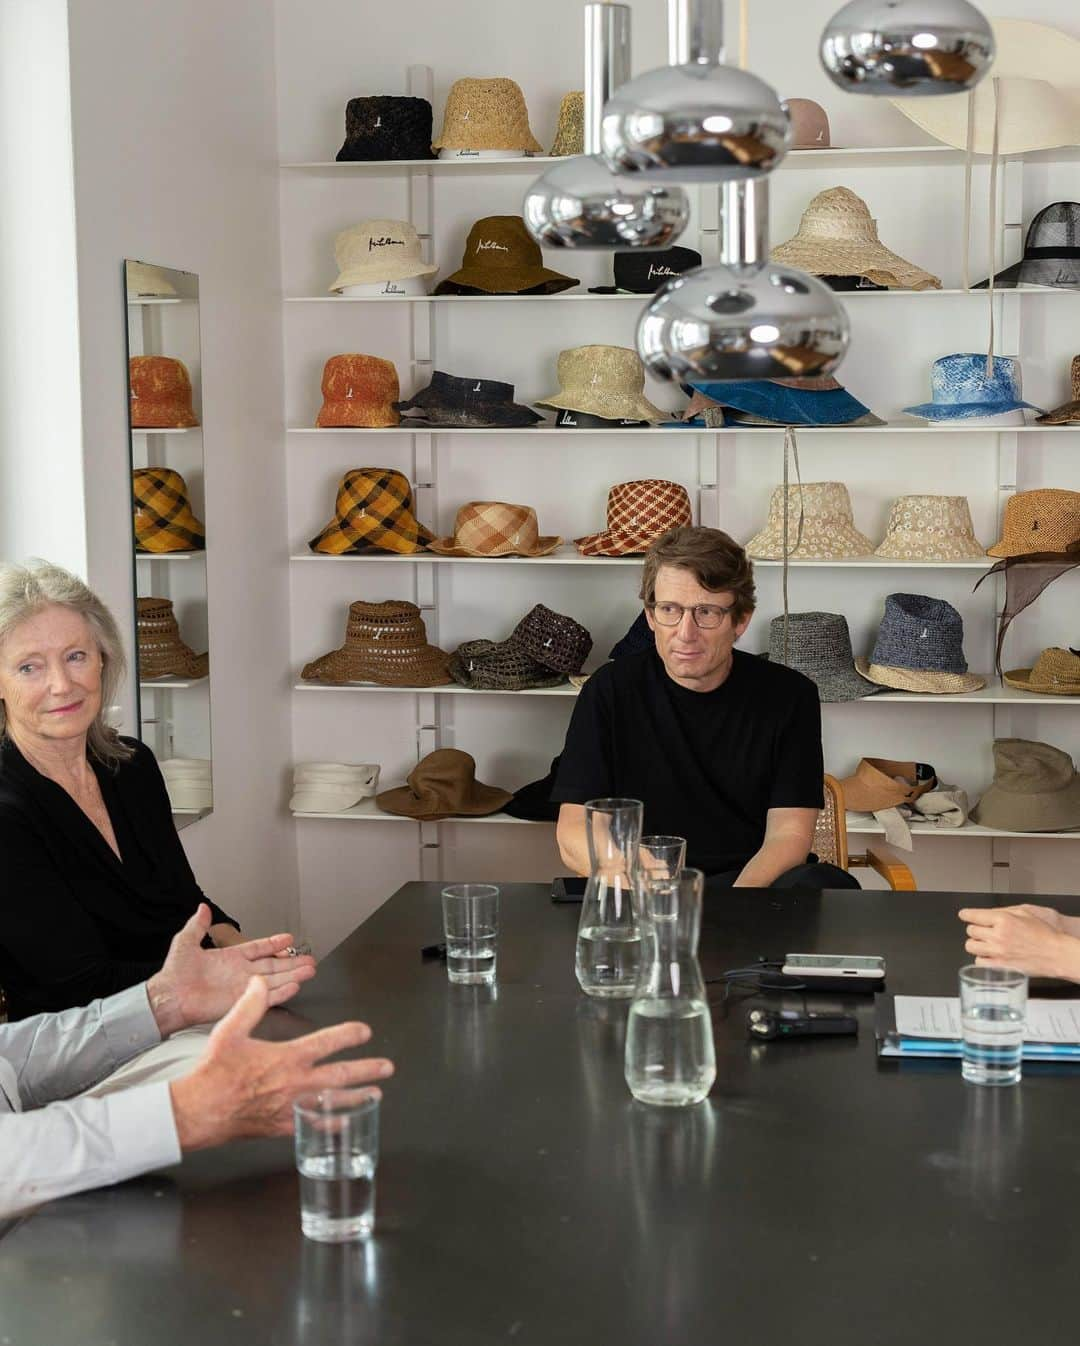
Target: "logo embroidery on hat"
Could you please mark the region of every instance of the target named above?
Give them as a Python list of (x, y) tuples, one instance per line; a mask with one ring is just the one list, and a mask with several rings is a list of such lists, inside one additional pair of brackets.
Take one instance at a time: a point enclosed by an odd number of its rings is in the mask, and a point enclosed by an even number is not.
[(506, 246), (501, 244), (494, 240), (480, 240), (476, 249), (477, 253), (488, 250), (496, 250), (508, 252), (511, 250)]
[(929, 633), (928, 628), (924, 627), (920, 634), (919, 639), (924, 640), (929, 638)]
[(405, 295), (405, 289), (392, 281), (388, 281), (382, 291), (383, 294), (392, 295)]
[(562, 424), (565, 426), (576, 426), (578, 423), (574, 417), (568, 413), (562, 418)]
[(401, 239), (395, 239), (389, 236), (382, 236), (369, 239), (368, 244), (368, 250), (389, 246), (405, 246), (405, 240)]
[(353, 391), (353, 387), (349, 385), (346, 390), (345, 395), (346, 400), (352, 399), (354, 395)]
[(480, 380), (471, 391), (478, 393), (482, 391), (482, 386)]
[(823, 142), (825, 137), (824, 129), (820, 128), (815, 138), (816, 142)]
[(654, 266), (650, 262), (648, 272), (648, 278), (652, 278), (655, 276), (676, 276), (680, 273), (666, 266)]

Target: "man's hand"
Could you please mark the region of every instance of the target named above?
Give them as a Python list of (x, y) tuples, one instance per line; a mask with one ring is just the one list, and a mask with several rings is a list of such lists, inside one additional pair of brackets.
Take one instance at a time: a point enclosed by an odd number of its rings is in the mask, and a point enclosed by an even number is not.
[(1080, 942), (1062, 930), (1060, 914), (1050, 908), (1025, 904), (1020, 906), (992, 909), (961, 909), (958, 914), (960, 920), (967, 923), (966, 951), (975, 956), (976, 964), (1011, 968), (1031, 975), (1075, 979), (1080, 971)]
[(283, 1043), (257, 1040), (250, 1036), (271, 1002), (268, 977), (252, 977), (239, 1001), (211, 1033), (205, 1053), (189, 1075), (169, 1085), (179, 1141), (183, 1152), (208, 1147), (236, 1138), (291, 1135), (293, 1128), (292, 1104), (299, 1095), (328, 1088), (361, 1089), (393, 1074), (393, 1063), (384, 1059), (349, 1060), (319, 1065), (326, 1056), (366, 1044), (372, 1036), (368, 1025), (358, 1022), (344, 1023)]
[(207, 904), (200, 904), (195, 914), (174, 937), (161, 970), (146, 982), (151, 1009), (163, 1038), (183, 1028), (220, 1019), (238, 1001), (253, 974), (266, 979), (269, 1005), (281, 1005), (297, 992), (301, 983), (315, 976), (315, 960), (308, 955), (283, 959), (278, 956), (292, 943), (292, 935), (284, 933), (223, 948), (203, 949), (200, 945), (210, 926), (211, 912)]

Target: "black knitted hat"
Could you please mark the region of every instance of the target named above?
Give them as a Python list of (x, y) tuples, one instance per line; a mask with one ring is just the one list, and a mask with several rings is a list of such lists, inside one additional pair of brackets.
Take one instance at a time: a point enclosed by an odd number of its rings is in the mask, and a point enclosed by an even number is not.
[(415, 97), (391, 96), (362, 96), (348, 100), (345, 116), (346, 133), (344, 142), (336, 157), (337, 161), (378, 161), (432, 159), (437, 157), (431, 147), (433, 120), (432, 106), (427, 100)]

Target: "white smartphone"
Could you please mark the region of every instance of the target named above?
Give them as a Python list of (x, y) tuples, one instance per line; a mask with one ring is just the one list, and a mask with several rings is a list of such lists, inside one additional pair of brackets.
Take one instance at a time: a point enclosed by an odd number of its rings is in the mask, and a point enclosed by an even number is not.
[(807, 978), (811, 977), (848, 978), (867, 980), (882, 980), (885, 975), (885, 960), (880, 956), (856, 956), (788, 953), (785, 957), (782, 972), (787, 976)]

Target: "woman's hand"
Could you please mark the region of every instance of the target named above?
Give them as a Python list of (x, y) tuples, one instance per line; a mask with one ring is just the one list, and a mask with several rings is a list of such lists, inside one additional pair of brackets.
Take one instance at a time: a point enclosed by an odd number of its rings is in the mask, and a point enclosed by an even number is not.
[(977, 964), (1015, 969), (1031, 976), (1044, 976), (1068, 979), (1080, 979), (1080, 941), (1063, 931), (1060, 914), (1050, 908), (1025, 904), (1013, 907), (990, 909), (963, 909), (958, 912), (959, 919), (967, 923), (966, 951), (974, 956)]

